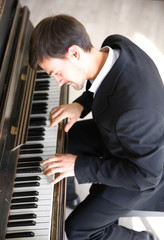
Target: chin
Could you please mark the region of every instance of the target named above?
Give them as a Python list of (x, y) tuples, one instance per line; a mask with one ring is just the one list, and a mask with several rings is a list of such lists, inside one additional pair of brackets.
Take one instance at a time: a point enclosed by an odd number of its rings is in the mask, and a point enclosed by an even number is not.
[(82, 86), (74, 86), (72, 87), (76, 90), (80, 90), (84, 87)]

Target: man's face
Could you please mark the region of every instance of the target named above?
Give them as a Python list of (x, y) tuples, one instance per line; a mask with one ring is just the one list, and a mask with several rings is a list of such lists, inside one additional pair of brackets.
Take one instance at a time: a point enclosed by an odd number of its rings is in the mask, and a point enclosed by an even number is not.
[(66, 83), (67, 84), (78, 90), (82, 89), (84, 85), (86, 79), (85, 78), (85, 72), (84, 68), (80, 66), (80, 64), (75, 61), (73, 61), (69, 58), (65, 57), (64, 59), (55, 58), (51, 58), (45, 59), (39, 64), (41, 68), (43, 68), (46, 72), (54, 77), (57, 82), (59, 86), (61, 86)]

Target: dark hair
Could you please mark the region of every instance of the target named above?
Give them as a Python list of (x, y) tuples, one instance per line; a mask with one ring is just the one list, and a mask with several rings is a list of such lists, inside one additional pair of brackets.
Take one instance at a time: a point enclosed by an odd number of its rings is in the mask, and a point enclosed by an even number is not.
[(86, 52), (91, 50), (92, 46), (89, 36), (85, 28), (79, 21), (72, 17), (68, 15), (61, 14), (55, 16), (46, 18), (41, 21), (35, 28), (32, 33), (30, 42), (29, 57), (29, 62), (32, 68), (36, 69), (38, 62), (42, 62), (44, 58), (64, 58), (66, 53), (67, 53), (68, 49), (71, 45), (76, 45), (82, 48)]

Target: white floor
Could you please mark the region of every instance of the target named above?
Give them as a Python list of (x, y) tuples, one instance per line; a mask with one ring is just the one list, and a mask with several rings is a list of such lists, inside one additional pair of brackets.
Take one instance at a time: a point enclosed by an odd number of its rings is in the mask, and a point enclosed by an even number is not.
[[(42, 19), (48, 16), (63, 13), (72, 15), (81, 21), (85, 26), (90, 36), (94, 46), (99, 49), (104, 39), (109, 35), (117, 33), (128, 37), (146, 51), (153, 59), (157, 65), (162, 78), (164, 79), (164, 69), (163, 65), (164, 61), (164, 0), (93, 0), (95, 1), (87, 0), (36, 0), (38, 1), (30, 0), (20, 0), (21, 4), (28, 6), (31, 12), (30, 17), (34, 26)], [(155, 231), (159, 240), (164, 240), (164, 226), (163, 228), (164, 218), (156, 217), (150, 218), (143, 219), (143, 222), (147, 221), (146, 224)], [(126, 226), (138, 230), (144, 230), (144, 226), (142, 222), (139, 218), (123, 218), (120, 222)], [(77, 191), (82, 201), (88, 192), (89, 185), (77, 185)], [(82, 93), (80, 91), (76, 91), (70, 88), (70, 102)], [(67, 209), (67, 215), (71, 212)]]

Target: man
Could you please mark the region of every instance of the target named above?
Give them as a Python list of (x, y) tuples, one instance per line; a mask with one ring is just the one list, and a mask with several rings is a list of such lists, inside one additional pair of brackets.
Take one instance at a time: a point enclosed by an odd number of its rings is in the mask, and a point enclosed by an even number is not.
[[(119, 218), (133, 209), (150, 210), (164, 210), (164, 176), (163, 171), (164, 149), (164, 87), (158, 71), (153, 62), (143, 51), (128, 39), (119, 35), (113, 35), (106, 38), (100, 50), (95, 49), (92, 45), (89, 37), (83, 25), (71, 16), (63, 15), (58, 15), (43, 20), (36, 27), (31, 37), (30, 50), (30, 64), (34, 69), (38, 65), (54, 77), (60, 87), (65, 83), (77, 89), (82, 89), (87, 79), (87, 90), (77, 99), (73, 103), (57, 107), (52, 110), (50, 115), (51, 127), (56, 125), (65, 118), (70, 119), (64, 128), (69, 137), (69, 145), (68, 154), (57, 154), (53, 157), (44, 161), (42, 165), (49, 164), (44, 170), (47, 177), (59, 171), (60, 175), (52, 183), (54, 184), (66, 177), (76, 176), (79, 183), (93, 182), (88, 196), (70, 215), (66, 221), (66, 231), (68, 239), (75, 240), (100, 239), (107, 240), (140, 240), (150, 240), (154, 237), (145, 231), (137, 232), (120, 226), (116, 223)], [(93, 119), (77, 122), (78, 118), (86, 116), (92, 110)]]

